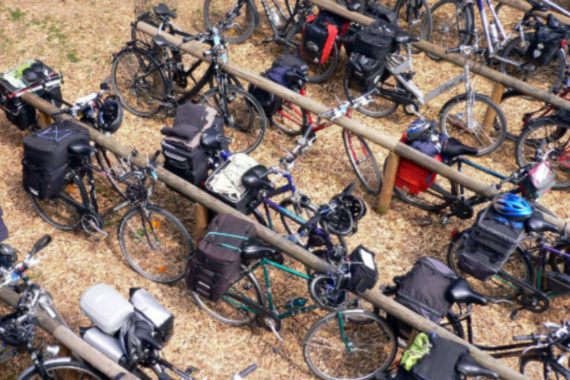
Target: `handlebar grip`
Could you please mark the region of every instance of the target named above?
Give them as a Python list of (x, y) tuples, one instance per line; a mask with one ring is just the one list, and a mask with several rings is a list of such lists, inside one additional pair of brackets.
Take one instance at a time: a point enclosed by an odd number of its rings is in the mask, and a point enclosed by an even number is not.
[(255, 363), (246, 368), (246, 369), (239, 373), (239, 376), (242, 377), (242, 378), (247, 376), (257, 369), (257, 364)]
[(30, 254), (33, 255), (43, 249), (48, 245), (51, 243), (52, 239), (51, 235), (47, 234), (43, 236), (42, 236), (34, 245)]
[(513, 340), (516, 341), (533, 340), (534, 338), (534, 336), (532, 335), (521, 335), (517, 336), (513, 336)]
[(447, 49), (445, 51), (446, 54), (456, 53), (460, 52), (460, 48), (458, 47), (455, 48)]

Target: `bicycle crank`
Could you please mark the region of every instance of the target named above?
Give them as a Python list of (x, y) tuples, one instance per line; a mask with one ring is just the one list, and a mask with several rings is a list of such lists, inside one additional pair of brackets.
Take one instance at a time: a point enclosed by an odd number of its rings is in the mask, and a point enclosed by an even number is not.
[(101, 218), (97, 214), (91, 213), (86, 213), (81, 218), (81, 225), (84, 231), (88, 234), (92, 236), (99, 235), (94, 240), (99, 241), (105, 239), (108, 235), (102, 228), (103, 224)]

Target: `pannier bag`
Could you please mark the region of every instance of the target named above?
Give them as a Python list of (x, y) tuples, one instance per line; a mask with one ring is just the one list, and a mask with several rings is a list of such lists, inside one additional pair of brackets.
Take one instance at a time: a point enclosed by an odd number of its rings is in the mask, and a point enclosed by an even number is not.
[[(164, 165), (165, 169), (183, 178), (189, 182), (197, 186), (203, 183), (207, 177), (208, 173), (208, 154), (213, 152), (208, 152), (201, 143), (201, 138), (204, 133), (208, 133), (223, 134), (223, 120), (213, 108), (188, 102), (178, 107), (173, 127), (165, 127), (161, 129), (161, 133), (166, 137), (161, 141), (162, 152), (165, 158)], [(222, 149), (226, 148), (222, 145)]]
[(317, 64), (323, 64), (328, 60), (336, 42), (336, 37), (344, 35), (349, 25), (348, 21), (340, 16), (324, 10), (321, 10), (316, 16), (312, 15), (307, 18), (303, 31), (299, 54), (308, 61)]
[(455, 367), (463, 355), (469, 355), (469, 349), (463, 345), (443, 338), (433, 333), (421, 333), (416, 336), (411, 347), (404, 352), (397, 379), (432, 380), (455, 380), (460, 377)]
[[(419, 120), (410, 124), (407, 131), (403, 136), (400, 141), (423, 153), (428, 155), (438, 161), (442, 161), (441, 153), (443, 144), (446, 138), (446, 136), (437, 132), (435, 126), (435, 122)], [(437, 173), (424, 168), (413, 162), (402, 157), (399, 162), (398, 170), (396, 175), (395, 186), (402, 189), (405, 189), (412, 194), (417, 194), (426, 190), (433, 185), (437, 177)], [(428, 129), (419, 136), (412, 138), (408, 137), (409, 134), (415, 132), (417, 125), (420, 124), (430, 123)]]
[(409, 272), (403, 276), (395, 278), (398, 288), (395, 299), (398, 302), (433, 322), (438, 323), (449, 311), (452, 305), (447, 298), (447, 290), (457, 281), (458, 277), (453, 271), (439, 260), (424, 257), (417, 261)]
[(549, 271), (547, 274), (547, 280), (548, 288), (556, 295), (561, 295), (570, 293), (570, 273), (557, 272)]
[(80, 299), (80, 308), (85, 315), (100, 329), (105, 333), (111, 335), (115, 334), (123, 325), (134, 311), (133, 305), (111, 286), (106, 284), (97, 284), (92, 286), (84, 292)]
[(555, 184), (555, 174), (552, 170), (548, 161), (542, 161), (537, 165), (530, 169), (528, 173), (518, 184), (524, 197), (535, 200), (550, 190)]
[[(291, 90), (299, 92), (306, 84), (308, 72), (308, 67), (306, 62), (302, 59), (295, 55), (284, 55), (279, 57), (273, 62), (272, 67), (261, 75)], [(282, 103), (282, 99), (268, 91), (250, 84), (248, 91), (259, 101), (268, 117), (271, 117), (280, 107)]]
[(70, 120), (59, 120), (36, 132), (27, 136), (23, 140), (24, 145), (23, 172), (23, 183), (25, 190), (41, 199), (54, 197), (62, 190), (67, 169), (75, 163), (68, 150), (70, 145), (77, 142), (89, 144), (89, 133), (86, 128), (76, 125)]
[(398, 31), (398, 27), (382, 20), (379, 20), (364, 28), (352, 31), (345, 41), (345, 48), (349, 57), (352, 52), (359, 53), (383, 62), (385, 61), (386, 57), (395, 47), (395, 37)]
[(561, 42), (566, 38), (564, 30), (560, 30), (554, 29), (540, 22), (537, 25), (533, 40), (531, 42), (527, 52), (529, 58), (540, 65), (548, 65), (555, 57), (561, 46)]
[(391, 24), (396, 24), (398, 17), (396, 13), (392, 9), (382, 5), (382, 4), (374, 2), (375, 3), (370, 3), (365, 6), (364, 14), (373, 18), (387, 22)]
[(24, 130), (36, 124), (36, 112), (34, 107), (24, 102), (20, 97), (25, 93), (31, 90), (36, 95), (51, 102), (58, 107), (60, 106), (62, 97), (60, 89), (61, 80), (61, 76), (40, 61), (35, 60), (29, 60), (16, 68), (6, 72), (0, 75), (0, 105), (9, 120), (20, 129)]
[(135, 312), (139, 314), (141, 318), (143, 318), (150, 322), (154, 330), (159, 341), (163, 343), (168, 341), (173, 332), (174, 316), (163, 306), (147, 291), (141, 288), (131, 288), (129, 292), (130, 296), (129, 302), (133, 305)]
[(251, 238), (255, 235), (255, 225), (229, 214), (218, 214), (209, 224), (205, 237), (199, 242), (197, 251), (190, 261), (186, 281), (187, 287), (200, 295), (216, 302), (229, 288), (234, 281), (238, 279), (241, 268), (241, 247)]
[(250, 169), (256, 167), (263, 168), (262, 172), (266, 170), (263, 166), (259, 165), (256, 160), (243, 153), (239, 153), (232, 156), (212, 173), (205, 182), (205, 190), (235, 208), (241, 212), (248, 214), (256, 207), (255, 200), (257, 193), (254, 189), (247, 189), (242, 182), (242, 176)]
[(0, 242), (8, 238), (8, 231), (6, 226), (2, 218), (3, 214), (2, 208), (0, 206)]
[(485, 281), (500, 270), (510, 255), (520, 243), (524, 235), (524, 223), (510, 220), (498, 212), (491, 205), (480, 212), (474, 225), (464, 236), (457, 249), (458, 261), (458, 265), (459, 269), (467, 273), (480, 280)]
[(364, 292), (364, 291), (372, 288), (375, 284), (378, 278), (378, 272), (376, 264), (374, 260), (374, 253), (359, 245), (349, 256), (351, 264), (350, 269), (350, 277), (347, 286), (348, 289), (358, 292)]
[(357, 53), (351, 53), (348, 64), (353, 68), (350, 86), (354, 89), (363, 93), (366, 93), (374, 89), (380, 80), (385, 66), (384, 62), (373, 58), (368, 57), (365, 55)]

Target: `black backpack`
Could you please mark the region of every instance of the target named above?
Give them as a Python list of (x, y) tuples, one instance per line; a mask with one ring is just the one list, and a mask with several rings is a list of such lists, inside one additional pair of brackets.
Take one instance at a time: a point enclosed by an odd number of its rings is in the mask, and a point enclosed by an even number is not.
[(199, 243), (197, 251), (190, 261), (186, 281), (187, 287), (200, 295), (213, 301), (217, 301), (229, 288), (233, 282), (237, 280), (241, 271), (241, 247), (251, 238), (255, 235), (255, 228), (254, 224), (243, 220), (230, 214), (218, 214), (209, 224), (206, 235)]
[(397, 26), (383, 20), (379, 20), (364, 28), (355, 27), (353, 30), (352, 27), (349, 34), (345, 39), (345, 48), (349, 56), (354, 52), (362, 54), (380, 61), (384, 62), (387, 55), (396, 48), (395, 38), (399, 30)]
[(367, 93), (376, 87), (377, 84), (381, 81), (385, 66), (384, 61), (378, 60), (359, 53), (352, 53), (349, 58), (348, 65), (353, 68), (350, 86), (354, 89), (363, 93)]
[(558, 51), (561, 47), (561, 42), (568, 37), (564, 26), (560, 27), (559, 21), (558, 21), (550, 15), (547, 20), (547, 24), (540, 22), (537, 23), (536, 29), (534, 34), (534, 38), (531, 42), (527, 51), (527, 55), (529, 59), (541, 65), (548, 65), (555, 57)]

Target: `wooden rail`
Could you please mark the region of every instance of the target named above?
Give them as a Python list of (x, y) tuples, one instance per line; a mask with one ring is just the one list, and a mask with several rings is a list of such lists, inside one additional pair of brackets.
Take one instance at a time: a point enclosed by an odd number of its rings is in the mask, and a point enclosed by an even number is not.
[[(515, 0), (498, 0), (499, 3), (505, 5), (515, 8), (524, 12), (526, 12), (531, 9), (531, 5), (527, 3), (523, 3), (519, 1)], [(541, 11), (535, 11), (534, 14), (542, 18), (547, 18), (548, 14), (553, 14), (556, 18), (565, 23), (570, 25), (570, 18), (562, 14), (552, 11), (543, 12)]]
[[(122, 373), (121, 380), (135, 380), (139, 378), (132, 374), (86, 342), (65, 326), (50, 317), (45, 311), (38, 309), (38, 322), (41, 327), (52, 335), (60, 342), (71, 350), (102, 373), (110, 378), (118, 378)], [(5, 303), (14, 308), (17, 306), (20, 295), (9, 288), (5, 287), (0, 290), (0, 300)]]
[[(329, 265), (308, 251), (293, 243), (266, 227), (248, 218), (241, 213), (181, 178), (159, 166), (156, 171), (158, 178), (176, 191), (218, 213), (229, 213), (254, 223), (258, 237), (307, 266), (317, 271), (326, 272)], [(438, 325), (428, 320), (395, 301), (391, 298), (384, 295), (376, 288), (359, 294), (364, 299), (420, 331), (432, 331), (443, 337), (469, 347), (471, 355), (482, 365), (497, 372), (503, 380), (523, 380), (524, 376), (462, 339)], [(76, 121), (75, 122), (89, 130), (91, 139), (106, 149), (122, 156), (127, 156), (131, 150), (115, 141), (112, 137), (104, 135), (86, 124)], [(56, 112), (57, 108), (50, 103), (30, 93), (22, 95), (23, 100), (40, 111), (49, 114)], [(132, 159), (135, 165), (143, 168), (146, 164), (146, 159), (141, 155)], [(55, 118), (69, 118), (69, 115), (61, 114)], [(75, 344), (71, 344), (70, 348), (75, 351)]]

